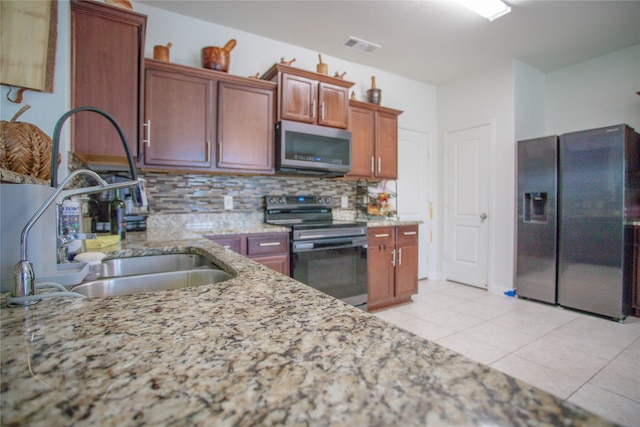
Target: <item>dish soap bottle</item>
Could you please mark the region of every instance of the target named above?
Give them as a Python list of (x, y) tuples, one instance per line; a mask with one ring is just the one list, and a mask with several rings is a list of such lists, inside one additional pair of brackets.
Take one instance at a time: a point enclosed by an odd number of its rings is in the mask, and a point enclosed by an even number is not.
[(125, 205), (120, 196), (120, 190), (116, 188), (115, 192), (115, 196), (114, 200), (110, 204), (110, 231), (111, 235), (119, 235), (120, 240), (124, 240), (126, 232)]

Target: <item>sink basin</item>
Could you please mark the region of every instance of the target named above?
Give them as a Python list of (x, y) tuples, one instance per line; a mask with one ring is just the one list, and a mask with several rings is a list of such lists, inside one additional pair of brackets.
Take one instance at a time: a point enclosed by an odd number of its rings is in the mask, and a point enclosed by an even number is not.
[(168, 272), (196, 269), (199, 268), (207, 268), (218, 269), (213, 262), (205, 257), (197, 254), (164, 254), (160, 255), (151, 255), (135, 257), (110, 259), (102, 262), (100, 277), (105, 278)]
[(233, 277), (222, 270), (209, 268), (187, 270), (125, 276), (118, 277), (104, 278), (84, 283), (71, 288), (71, 291), (80, 293), (89, 297), (100, 297), (135, 294), (165, 290), (192, 287), (221, 282)]

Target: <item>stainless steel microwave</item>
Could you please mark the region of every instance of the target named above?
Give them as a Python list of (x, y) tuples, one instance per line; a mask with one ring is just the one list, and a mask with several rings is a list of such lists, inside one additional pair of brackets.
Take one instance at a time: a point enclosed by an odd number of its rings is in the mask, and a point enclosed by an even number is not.
[(276, 124), (276, 170), (281, 173), (289, 173), (311, 175), (334, 176), (341, 176), (351, 171), (351, 132), (347, 130), (284, 120)]

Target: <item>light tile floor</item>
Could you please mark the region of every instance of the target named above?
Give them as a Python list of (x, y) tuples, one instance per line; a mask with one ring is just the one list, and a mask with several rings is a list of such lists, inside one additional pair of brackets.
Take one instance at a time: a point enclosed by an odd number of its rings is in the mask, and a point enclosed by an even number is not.
[(621, 425), (632, 427), (640, 426), (640, 319), (631, 317), (621, 323), (545, 304), (490, 293), (485, 290), (450, 282), (422, 280), (412, 303), (376, 312), (378, 317), (505, 373), (525, 381), (563, 399), (583, 407)]

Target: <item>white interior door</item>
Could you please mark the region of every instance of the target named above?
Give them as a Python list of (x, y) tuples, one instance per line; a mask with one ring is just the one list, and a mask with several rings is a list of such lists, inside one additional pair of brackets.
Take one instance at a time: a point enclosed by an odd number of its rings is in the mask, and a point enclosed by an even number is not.
[(429, 231), (431, 227), (428, 211), (428, 203), (431, 197), (428, 193), (429, 139), (429, 134), (405, 129), (398, 129), (398, 213), (401, 220), (416, 220), (424, 222), (419, 225), (418, 274), (419, 278), (426, 278), (429, 270)]
[(487, 289), (488, 279), (489, 227), (490, 222), (489, 211), (489, 183), (490, 171), (489, 158), (491, 129), (489, 124), (481, 126), (449, 132), (446, 139), (447, 172), (446, 209), (447, 232), (446, 243), (446, 279)]

